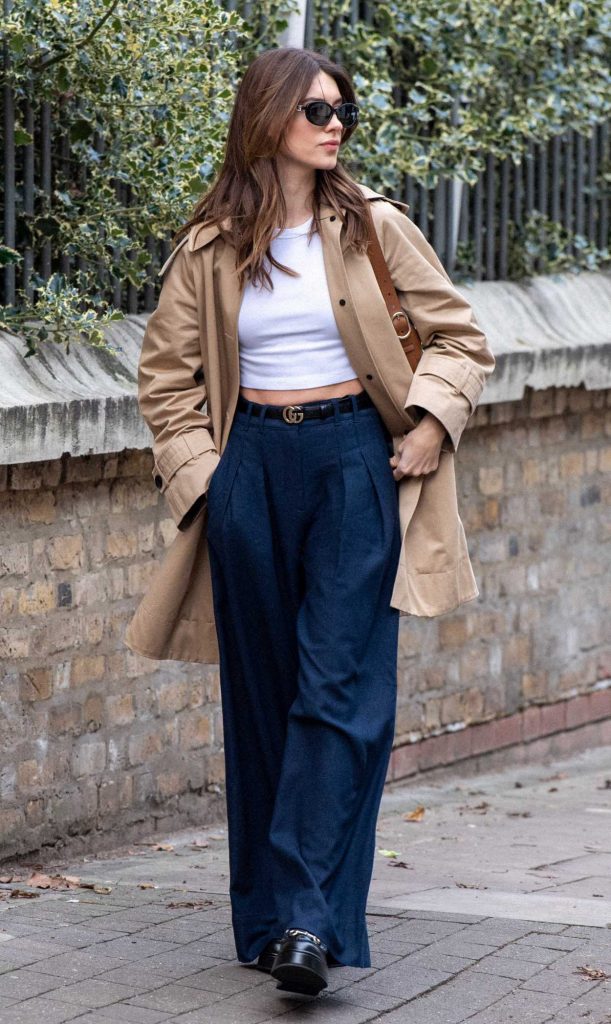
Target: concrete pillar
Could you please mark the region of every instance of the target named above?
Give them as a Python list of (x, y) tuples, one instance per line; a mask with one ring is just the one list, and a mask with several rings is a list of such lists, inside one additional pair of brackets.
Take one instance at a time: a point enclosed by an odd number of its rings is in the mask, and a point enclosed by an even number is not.
[(289, 23), (285, 31), (279, 37), (279, 46), (290, 46), (300, 48), (304, 47), (306, 19), (306, 12), (307, 0), (299, 0), (299, 10), (290, 14), (288, 19)]

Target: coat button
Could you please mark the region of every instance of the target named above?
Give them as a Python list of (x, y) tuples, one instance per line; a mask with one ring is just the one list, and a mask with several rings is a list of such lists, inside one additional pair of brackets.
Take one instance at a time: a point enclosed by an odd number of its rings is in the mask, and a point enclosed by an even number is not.
[(334, 221), (336, 220), (336, 216), (334, 215), (333, 214), (330, 218), (330, 221)]
[(346, 304), (346, 300), (342, 298), (342, 299), (339, 300), (339, 304), (342, 306), (344, 306)]
[(163, 478), (159, 475), (155, 475), (154, 480), (154, 482), (157, 488), (161, 488), (163, 483)]
[(373, 379), (373, 376), (371, 374), (367, 374), (366, 377), (366, 379), (371, 380)]

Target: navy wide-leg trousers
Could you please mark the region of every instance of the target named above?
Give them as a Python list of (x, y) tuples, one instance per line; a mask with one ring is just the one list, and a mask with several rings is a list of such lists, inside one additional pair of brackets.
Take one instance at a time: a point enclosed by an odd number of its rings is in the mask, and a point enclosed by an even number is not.
[(389, 461), (393, 443), (373, 403), (359, 409), (353, 397), (346, 413), (332, 398), (329, 418), (290, 423), (265, 416), (270, 406), (238, 405), (227, 445), (209, 486), (207, 527), (216, 627), (218, 632), (225, 758), (232, 920), (238, 960), (252, 962), (271, 938), (279, 938), (287, 927), (303, 927), (318, 935), (341, 964), (365, 967), (371, 966), (365, 911), (375, 852), (375, 828), (395, 727), (399, 611), (389, 606), (400, 547), (398, 492)]

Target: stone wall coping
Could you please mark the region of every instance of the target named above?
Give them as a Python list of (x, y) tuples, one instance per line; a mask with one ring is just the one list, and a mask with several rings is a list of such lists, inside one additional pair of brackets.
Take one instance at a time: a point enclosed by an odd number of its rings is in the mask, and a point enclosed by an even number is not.
[[(60, 458), (65, 452), (73, 456), (150, 448), (151, 435), (140, 414), (137, 401), (137, 369), (140, 347), (148, 315), (131, 315), (107, 328), (106, 335), (116, 354), (79, 343), (71, 344), (69, 354), (61, 344), (44, 342), (35, 356), (25, 358), (26, 346), (22, 339), (0, 332), (0, 365), (3, 377), (0, 395), (0, 465), (17, 464)], [(492, 281), (459, 286), (458, 290), (468, 299), (496, 357), (497, 366), (482, 395), (481, 404), (521, 400), (526, 388), (580, 387), (595, 391), (611, 387), (611, 273), (582, 271), (532, 278), (525, 282)]]

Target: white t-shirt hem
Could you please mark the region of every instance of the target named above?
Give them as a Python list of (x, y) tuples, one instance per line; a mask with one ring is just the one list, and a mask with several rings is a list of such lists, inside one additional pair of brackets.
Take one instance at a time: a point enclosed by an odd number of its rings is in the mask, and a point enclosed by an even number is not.
[(291, 378), (274, 378), (272, 384), (269, 377), (258, 378), (244, 377), (239, 381), (241, 386), (257, 389), (268, 390), (302, 389), (312, 387), (317, 387), (346, 382), (356, 379), (355, 375), (346, 378), (344, 370), (339, 374), (321, 373), (305, 377)]

